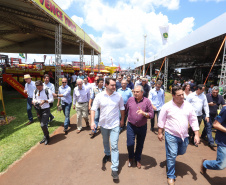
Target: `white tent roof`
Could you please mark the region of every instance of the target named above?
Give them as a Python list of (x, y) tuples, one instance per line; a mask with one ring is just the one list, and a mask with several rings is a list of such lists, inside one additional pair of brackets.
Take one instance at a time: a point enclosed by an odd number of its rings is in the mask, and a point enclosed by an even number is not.
[(226, 34), (226, 12), (218, 17), (209, 22), (203, 26), (199, 28), (187, 36), (180, 40), (170, 45), (166, 48), (152, 57), (150, 62), (153, 62), (157, 60), (178, 52), (188, 48), (219, 36), (225, 34)]

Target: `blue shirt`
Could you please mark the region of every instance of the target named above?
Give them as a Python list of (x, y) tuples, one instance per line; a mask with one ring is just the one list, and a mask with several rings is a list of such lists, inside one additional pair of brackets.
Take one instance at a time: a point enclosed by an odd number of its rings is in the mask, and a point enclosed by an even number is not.
[(63, 94), (63, 97), (59, 97), (60, 100), (61, 98), (61, 105), (65, 105), (65, 103), (70, 104), (72, 101), (71, 93), (71, 89), (67, 84), (65, 87), (61, 86), (59, 88), (58, 94)]
[(149, 93), (149, 99), (153, 105), (157, 108), (157, 111), (161, 110), (161, 109), (165, 102), (164, 90), (162, 89), (161, 89), (157, 91), (156, 88), (153, 88)]
[[(216, 133), (215, 140), (216, 144), (220, 145), (221, 146), (226, 147), (226, 133), (219, 130), (218, 129)], [(220, 123), (221, 123), (222, 126), (226, 128), (226, 107), (223, 107), (221, 111), (217, 117), (214, 119), (216, 120)]]
[(116, 92), (120, 87), (121, 89), (121, 83), (120, 82), (116, 82)]
[(121, 94), (122, 98), (123, 98), (124, 104), (126, 104), (129, 98), (133, 96), (132, 92), (130, 88), (127, 88), (124, 90), (121, 88), (116, 91), (120, 94)]
[(84, 80), (84, 76), (82, 75), (83, 76), (79, 76), (81, 75), (77, 76), (77, 79), (81, 79)]
[(127, 88), (130, 88), (132, 91), (134, 88), (134, 84), (130, 81), (131, 82), (127, 84)]

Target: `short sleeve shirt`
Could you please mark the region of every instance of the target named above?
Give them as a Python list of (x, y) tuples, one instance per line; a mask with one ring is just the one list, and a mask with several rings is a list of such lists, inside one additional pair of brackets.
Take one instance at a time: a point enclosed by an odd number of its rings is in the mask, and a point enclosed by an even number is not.
[[(216, 144), (220, 145), (221, 146), (226, 147), (226, 133), (219, 130), (218, 129), (216, 133), (215, 140)], [(220, 123), (221, 123), (222, 126), (226, 128), (226, 107), (223, 107), (221, 111), (217, 117), (214, 119), (216, 120)]]
[(217, 113), (217, 109), (219, 109), (219, 105), (225, 105), (225, 102), (222, 96), (220, 95), (219, 95), (216, 97), (212, 96), (212, 94), (208, 94), (206, 95), (208, 103), (212, 102), (216, 104), (215, 106), (209, 106), (210, 114), (210, 115), (214, 115), (214, 117)]

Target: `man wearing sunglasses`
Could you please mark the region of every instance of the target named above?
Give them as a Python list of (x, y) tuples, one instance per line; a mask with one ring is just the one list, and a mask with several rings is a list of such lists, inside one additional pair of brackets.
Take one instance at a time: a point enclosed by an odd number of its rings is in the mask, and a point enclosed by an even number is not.
[(63, 78), (62, 80), (62, 84), (59, 88), (57, 98), (58, 96), (58, 100), (57, 107), (58, 107), (60, 103), (60, 99), (61, 101), (62, 109), (64, 113), (65, 117), (64, 126), (64, 131), (66, 135), (68, 131), (68, 126), (70, 126), (70, 113), (72, 102), (71, 92), (71, 88), (67, 85), (67, 78)]

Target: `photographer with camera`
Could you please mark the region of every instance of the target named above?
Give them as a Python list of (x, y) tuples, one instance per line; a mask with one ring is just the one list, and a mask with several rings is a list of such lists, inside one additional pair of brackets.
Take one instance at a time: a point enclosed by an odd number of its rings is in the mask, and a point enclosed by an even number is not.
[(50, 139), (49, 136), (48, 125), (50, 113), (50, 103), (52, 103), (54, 101), (52, 93), (48, 88), (48, 94), (46, 94), (46, 90), (43, 87), (43, 85), (42, 81), (39, 80), (35, 82), (36, 88), (38, 90), (35, 90), (33, 96), (33, 100), (32, 102), (37, 111), (39, 120), (41, 125), (42, 130), (44, 135), (44, 137), (42, 141), (40, 141), (40, 144), (45, 143), (46, 146), (48, 144)]

